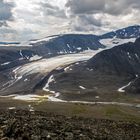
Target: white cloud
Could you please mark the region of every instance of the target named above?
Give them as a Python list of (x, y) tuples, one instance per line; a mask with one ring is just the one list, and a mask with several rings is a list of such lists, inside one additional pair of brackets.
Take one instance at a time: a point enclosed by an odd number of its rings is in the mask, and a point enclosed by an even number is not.
[[(1, 17), (7, 21), (0, 21), (0, 25), (3, 33), (0, 37), (0, 41), (7, 40), (25, 40), (35, 38), (41, 38), (48, 35), (57, 34), (65, 32), (81, 32), (99, 34), (111, 30), (127, 26), (140, 23), (140, 19), (139, 14), (140, 10), (139, 8), (140, 4), (140, 0), (81, 0), (2, 0), (1, 6), (3, 3), (9, 7), (7, 11), (3, 9), (3, 13)], [(10, 27), (5, 27), (8, 25)]]

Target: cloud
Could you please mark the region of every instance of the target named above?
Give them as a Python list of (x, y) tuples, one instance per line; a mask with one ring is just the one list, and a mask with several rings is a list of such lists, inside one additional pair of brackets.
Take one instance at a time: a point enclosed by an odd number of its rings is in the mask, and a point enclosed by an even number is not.
[(65, 6), (66, 6), (66, 11), (69, 18), (70, 19), (72, 19), (71, 24), (73, 30), (84, 31), (86, 32), (93, 31), (97, 33), (106, 32), (111, 30), (128, 26), (135, 24), (139, 24), (140, 23), (140, 19), (138, 15), (138, 14), (140, 11), (140, 1), (138, 0), (93, 0), (68, 0)]
[(0, 30), (0, 37), (1, 41), (4, 41), (15, 40), (15, 35), (17, 34), (16, 30), (14, 30), (8, 27), (2, 26)]
[(4, 27), (2, 26), (8, 27), (8, 23), (7, 25), (6, 21), (0, 21), (0, 27)]
[(127, 14), (127, 13), (132, 11), (132, 9), (139, 9), (140, 5), (140, 1), (138, 0), (132, 0), (134, 1), (130, 0), (68, 0), (66, 4), (66, 6), (68, 10), (69, 14), (75, 15), (76, 14), (90, 14), (101, 13), (105, 13), (113, 15)]
[(44, 16), (52, 16), (62, 18), (66, 18), (65, 12), (64, 9), (61, 9), (57, 6), (55, 6), (47, 2), (41, 2), (40, 5), (40, 10), (43, 12)]
[(101, 22), (103, 21), (99, 19), (95, 19), (97, 18), (93, 15), (78, 15), (80, 16), (76, 16), (75, 19), (74, 17), (71, 23), (72, 28), (73, 32), (74, 30), (77, 31), (82, 31), (80, 32), (87, 31), (94, 31), (96, 27), (100, 27), (105, 23)]
[[(0, 0), (0, 29), (2, 29), (1, 34), (2, 32), (4, 37), (0, 36), (0, 40), (6, 40), (7, 38), (11, 39), (16, 40), (28, 40), (34, 38), (42, 38), (42, 37), (55, 34), (79, 32), (99, 34), (120, 28), (140, 23), (140, 15), (139, 17), (140, 9), (140, 0)], [(7, 33), (7, 37), (6, 36)]]
[[(23, 37), (23, 40), (37, 38), (41, 38), (45, 36), (50, 35), (61, 33), (67, 30), (69, 21), (69, 19), (67, 19), (64, 8), (60, 2), (65, 0), (50, 0), (52, 1), (46, 0), (30, 0), (32, 1), (26, 0), (23, 1), (19, 0), (14, 0), (16, 4), (16, 7), (15, 7), (13, 12), (15, 20), (14, 21), (9, 23), (11, 27), (17, 31), (20, 38)], [(28, 34), (25, 34), (25, 31), (23, 31), (28, 29), (29, 30)]]
[(100, 11), (102, 9), (104, 9), (105, 1), (106, 0), (68, 0), (65, 6), (69, 9), (67, 9), (70, 15), (71, 14), (85, 14), (90, 13), (88, 14), (93, 13)]
[(0, 21), (2, 21), (1, 23), (1, 26), (3, 21), (3, 25), (5, 24), (5, 21), (13, 20), (12, 10), (14, 6), (14, 3), (10, 2), (6, 2), (3, 0), (1, 0), (0, 3)]

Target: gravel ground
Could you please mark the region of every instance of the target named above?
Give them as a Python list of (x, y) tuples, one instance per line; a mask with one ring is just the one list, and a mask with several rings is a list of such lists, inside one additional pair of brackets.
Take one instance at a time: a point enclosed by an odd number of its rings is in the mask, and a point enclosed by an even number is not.
[(102, 119), (95, 119), (72, 116), (74, 117), (63, 116), (61, 115), (56, 115), (52, 113), (38, 112), (33, 112), (22, 110), (0, 110), (0, 139), (3, 140), (140, 140), (140, 123), (135, 122), (123, 121), (117, 121)]

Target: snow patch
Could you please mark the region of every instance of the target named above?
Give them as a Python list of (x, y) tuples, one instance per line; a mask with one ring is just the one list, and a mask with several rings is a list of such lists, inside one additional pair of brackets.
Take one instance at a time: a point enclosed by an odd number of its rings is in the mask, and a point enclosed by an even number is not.
[(34, 112), (34, 107), (33, 107), (30, 105), (28, 105), (29, 109), (30, 112)]
[(67, 46), (70, 50), (71, 48), (69, 44), (68, 43)]
[(52, 75), (51, 75), (48, 80), (47, 84), (46, 84), (44, 88), (43, 86), (43, 90), (47, 92), (52, 93), (54, 95), (49, 95), (48, 97), (49, 101), (52, 97), (52, 99), (56, 98), (60, 96), (60, 93), (58, 92), (53, 91), (49, 89), (49, 87), (50, 83), (55, 82), (54, 76)]
[(102, 39), (101, 38), (100, 43), (108, 47), (114, 47), (115, 46), (124, 44), (129, 42), (133, 42), (133, 44), (136, 40), (136, 38), (125, 39), (115, 38), (111, 39), (113, 38), (108, 38), (110, 39)]
[(79, 50), (79, 51), (83, 49), (80, 47), (78, 47), (77, 50)]
[(3, 66), (10, 64), (12, 62), (6, 62), (2, 64), (0, 65)]
[(64, 71), (66, 72), (71, 69), (69, 68), (72, 66), (69, 66), (63, 69), (65, 70)]
[(48, 36), (50, 37), (42, 38), (43, 39), (34, 40), (30, 41), (30, 44), (33, 44), (45, 41), (47, 42), (58, 37), (59, 36)]
[(47, 83), (43, 89), (45, 91), (49, 91), (49, 84), (55, 81), (54, 76), (52, 74), (49, 78)]
[(138, 60), (139, 60), (139, 57), (136, 53), (135, 55)]
[(128, 51), (127, 54), (130, 59), (131, 59), (130, 53)]
[(87, 68), (88, 71), (93, 71), (93, 69)]
[(78, 62), (76, 63), (75, 64), (75, 65), (79, 65), (79, 62)]
[(29, 61), (35, 61), (41, 59), (43, 57), (36, 55), (32, 56), (30, 59), (29, 57)]
[(48, 101), (59, 102), (66, 102), (66, 101), (59, 99), (53, 96), (48, 96)]
[(25, 80), (24, 78), (24, 82), (28, 81), (27, 77)]
[(125, 92), (125, 90), (124, 89), (129, 86), (131, 85), (132, 81), (130, 82), (126, 85), (118, 89), (119, 92)]
[(22, 58), (24, 58), (23, 53), (22, 55), (22, 51), (21, 49), (19, 53)]
[(13, 99), (17, 100), (30, 101), (37, 101), (41, 99), (39, 98), (48, 98), (48, 96), (46, 95), (42, 96), (36, 95), (27, 94), (29, 95), (14, 95)]
[(101, 98), (99, 96), (95, 96), (96, 100), (97, 99)]
[(12, 110), (16, 109), (16, 107), (10, 107), (7, 109)]
[(78, 87), (84, 90), (87, 89), (85, 87), (81, 86)]

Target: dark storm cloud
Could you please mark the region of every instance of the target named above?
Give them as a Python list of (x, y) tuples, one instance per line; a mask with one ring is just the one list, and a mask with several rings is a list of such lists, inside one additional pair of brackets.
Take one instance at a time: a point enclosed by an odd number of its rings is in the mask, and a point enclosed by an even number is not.
[(68, 3), (67, 1), (66, 6), (69, 10), (70, 14), (90, 14), (101, 13), (105, 13), (109, 14), (114, 15), (126, 14), (127, 12), (131, 12), (133, 8), (134, 9), (139, 9), (140, 5), (140, 1), (138, 0), (68, 0)]
[(47, 3), (44, 2), (42, 2), (40, 3), (41, 9), (40, 9), (46, 17), (46, 14), (48, 16), (52, 16), (61, 18), (65, 18), (66, 17), (64, 9), (60, 9), (59, 7), (51, 5), (52, 4), (45, 2)]

